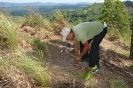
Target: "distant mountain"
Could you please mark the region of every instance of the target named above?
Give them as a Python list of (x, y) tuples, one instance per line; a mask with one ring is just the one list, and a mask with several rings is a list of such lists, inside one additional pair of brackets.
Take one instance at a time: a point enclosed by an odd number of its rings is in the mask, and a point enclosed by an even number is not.
[(4, 2), (0, 2), (0, 7), (19, 7), (17, 6), (24, 7), (29, 5), (32, 6), (36, 6), (49, 5), (67, 5), (65, 4), (69, 5), (70, 4), (70, 5), (75, 4), (90, 5), (94, 3), (83, 2), (73, 3), (55, 3), (51, 2), (43, 3), (39, 2), (27, 3), (12, 3)]
[(64, 10), (71, 11), (78, 10), (82, 8), (90, 5), (94, 3), (83, 3), (85, 2), (77, 3), (54, 3), (50, 2), (46, 3), (37, 2), (31, 3), (8, 3), (6, 2), (2, 3), (1, 1), (0, 6), (0, 8), (4, 10), (5, 8), (6, 7), (8, 11), (11, 15), (15, 14), (17, 16), (23, 16), (21, 15), (29, 13), (27, 6), (30, 5), (33, 10), (37, 10), (38, 12), (42, 14), (45, 13), (50, 13), (54, 12), (58, 10), (62, 10), (60, 11)]
[(43, 5), (45, 4), (40, 2), (30, 3), (13, 3), (1, 2), (0, 5), (0, 7), (18, 7), (19, 6), (24, 7), (28, 5), (34, 6), (38, 6)]

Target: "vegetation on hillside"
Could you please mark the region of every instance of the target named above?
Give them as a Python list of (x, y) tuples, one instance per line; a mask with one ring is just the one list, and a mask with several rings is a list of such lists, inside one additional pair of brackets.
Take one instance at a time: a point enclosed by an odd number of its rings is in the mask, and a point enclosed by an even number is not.
[[(128, 40), (129, 41), (132, 39), (129, 37), (131, 36), (130, 23), (130, 19), (131, 17), (127, 10), (125, 10), (125, 5), (118, 0), (114, 1), (109, 0), (105, 0), (103, 9), (102, 10), (102, 15), (98, 18), (101, 20), (103, 21), (101, 22), (106, 22), (108, 26), (109, 33), (107, 33), (111, 36), (111, 40), (113, 37), (113, 39), (122, 38), (123, 40), (124, 41)], [(128, 42), (128, 43), (129, 45), (130, 43)], [(127, 42), (125, 42), (126, 44)]]
[(9, 47), (15, 49), (13, 48), (18, 48), (18, 41), (17, 43), (18, 39), (17, 30), (18, 29), (17, 25), (13, 22), (10, 16), (5, 16), (1, 11), (0, 13), (0, 47)]
[[(37, 54), (38, 57), (31, 56), (26, 55), (23, 51), (23, 49), (25, 45), (20, 46), (23, 42), (23, 45), (25, 40), (22, 39), (23, 34), (19, 34), (20, 29), (19, 31), (18, 27), (12, 20), (9, 16), (6, 16), (2, 13), (0, 13), (0, 22), (1, 20), (0, 27), (0, 31), (1, 37), (0, 35), (1, 41), (0, 39), (1, 45), (0, 50), (4, 50), (0, 52), (4, 52), (1, 54), (0, 55), (0, 69), (1, 74), (6, 74), (3, 76), (13, 82), (8, 86), (14, 85), (14, 87), (19, 87), (28, 88), (32, 85), (28, 82), (31, 81), (31, 83), (42, 86), (48, 86), (48, 74), (47, 76), (45, 67), (40, 64), (44, 62), (42, 62), (37, 60), (39, 56), (42, 60), (43, 53)], [(10, 75), (18, 75), (19, 77), (14, 79), (10, 77), (12, 76)], [(30, 76), (30, 79), (23, 78), (25, 76), (25, 72), (29, 78)], [(22, 80), (20, 80), (21, 78), (20, 74), (23, 74), (24, 76), (23, 75)], [(20, 85), (19, 82), (16, 81), (20, 81)], [(0, 87), (4, 87), (4, 84), (3, 86)], [(28, 42), (30, 42), (31, 41), (27, 41)], [(44, 49), (43, 47), (42, 49)], [(19, 73), (16, 73), (17, 72)]]
[[(20, 17), (14, 20), (14, 15), (13, 17), (4, 13), (0, 12), (0, 87), (5, 88), (3, 87), (9, 88), (7, 87), (20, 88), (28, 88), (49, 87), (66, 88), (66, 86), (70, 88), (74, 87), (83, 88), (81, 87), (101, 88), (105, 87), (118, 88), (128, 88), (133, 85), (129, 83), (132, 80), (123, 79), (124, 77), (115, 73), (115, 72), (112, 73), (103, 67), (104, 70), (100, 71), (97, 75), (91, 75), (87, 73), (80, 74), (82, 69), (82, 68), (77, 66), (75, 70), (71, 65), (65, 62), (69, 62), (70, 58), (73, 58), (66, 52), (61, 54), (60, 50), (65, 47), (66, 44), (61, 42), (59, 39), (61, 30), (64, 27), (71, 27), (81, 22), (92, 21), (98, 21), (102, 22), (106, 21), (108, 26), (109, 32), (110, 35), (106, 36), (113, 38), (110, 45), (113, 50), (104, 49), (103, 50), (101, 46), (102, 54), (101, 55), (107, 62), (117, 63), (118, 68), (118, 62), (122, 62), (121, 58), (124, 58), (124, 65), (121, 65), (121, 67), (130, 69), (131, 63), (129, 59), (130, 63), (126, 63), (128, 59), (127, 58), (127, 53), (129, 54), (128, 50), (129, 50), (130, 40), (129, 35), (130, 37), (129, 28), (130, 24), (129, 20), (130, 16), (128, 12), (124, 9), (124, 5), (118, 0), (114, 0), (112, 3), (112, 0), (105, 0), (105, 3), (96, 3), (90, 6), (88, 6), (76, 11), (61, 11), (59, 10), (47, 16), (38, 12), (39, 11), (29, 6), (28, 11), (29, 14), (23, 14), (23, 16), (20, 20)], [(72, 67), (63, 71), (62, 63), (65, 67), (63, 68)], [(122, 52), (119, 52), (119, 48), (125, 51), (126, 55)], [(114, 49), (113, 44), (114, 42), (118, 49)], [(121, 38), (125, 38), (125, 42), (121, 42)], [(109, 45), (109, 41), (103, 45)], [(81, 70), (77, 72), (77, 68), (80, 68)], [(129, 44), (125, 45), (126, 41)], [(59, 61), (65, 61), (63, 63)], [(97, 81), (97, 79), (100, 80), (101, 81)], [(57, 36), (57, 40), (55, 40), (56, 38)], [(114, 59), (112, 58), (117, 57)], [(107, 75), (112, 74), (114, 75)]]

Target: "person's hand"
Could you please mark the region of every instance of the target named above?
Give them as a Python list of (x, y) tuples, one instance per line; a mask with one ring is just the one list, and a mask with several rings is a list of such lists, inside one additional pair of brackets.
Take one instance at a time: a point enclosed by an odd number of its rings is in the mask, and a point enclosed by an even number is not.
[(78, 64), (79, 61), (75, 59), (74, 62), (74, 64)]
[(81, 59), (82, 58), (78, 55), (76, 58), (77, 61), (80, 61)]
[(78, 63), (81, 59), (81, 57), (79, 56), (77, 56), (74, 61), (74, 64), (78, 64)]

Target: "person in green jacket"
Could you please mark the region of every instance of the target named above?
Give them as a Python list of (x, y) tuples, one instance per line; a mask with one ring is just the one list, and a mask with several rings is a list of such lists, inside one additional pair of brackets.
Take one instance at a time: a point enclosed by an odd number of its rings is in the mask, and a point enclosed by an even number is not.
[[(99, 71), (100, 68), (99, 63), (99, 58), (100, 60), (99, 53), (99, 45), (105, 36), (107, 32), (107, 26), (105, 22), (105, 24), (97, 22), (85, 22), (81, 23), (77, 25), (72, 28), (71, 29), (66, 27), (62, 29), (62, 32), (61, 33), (63, 37), (62, 41), (64, 42), (64, 41), (68, 40), (73, 41), (75, 54), (76, 57), (74, 63), (77, 64), (78, 64), (79, 61), (87, 61), (89, 64), (89, 68), (91, 68), (91, 72), (95, 72)], [(87, 52), (90, 51), (89, 53)], [(80, 54), (79, 52), (80, 50)]]

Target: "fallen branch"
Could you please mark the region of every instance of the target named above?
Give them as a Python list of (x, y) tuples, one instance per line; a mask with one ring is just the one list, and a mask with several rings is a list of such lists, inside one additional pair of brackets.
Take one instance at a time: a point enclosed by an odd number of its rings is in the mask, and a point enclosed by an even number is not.
[[(107, 67), (112, 70), (120, 71), (119, 72), (119, 74), (123, 75), (130, 78), (132, 77), (133, 79), (133, 77), (132, 73), (131, 73), (127, 71), (122, 69), (122, 68), (115, 66), (115, 65), (108, 62), (104, 60), (101, 60), (102, 63)], [(121, 73), (120, 74), (120, 72), (121, 72)]]

